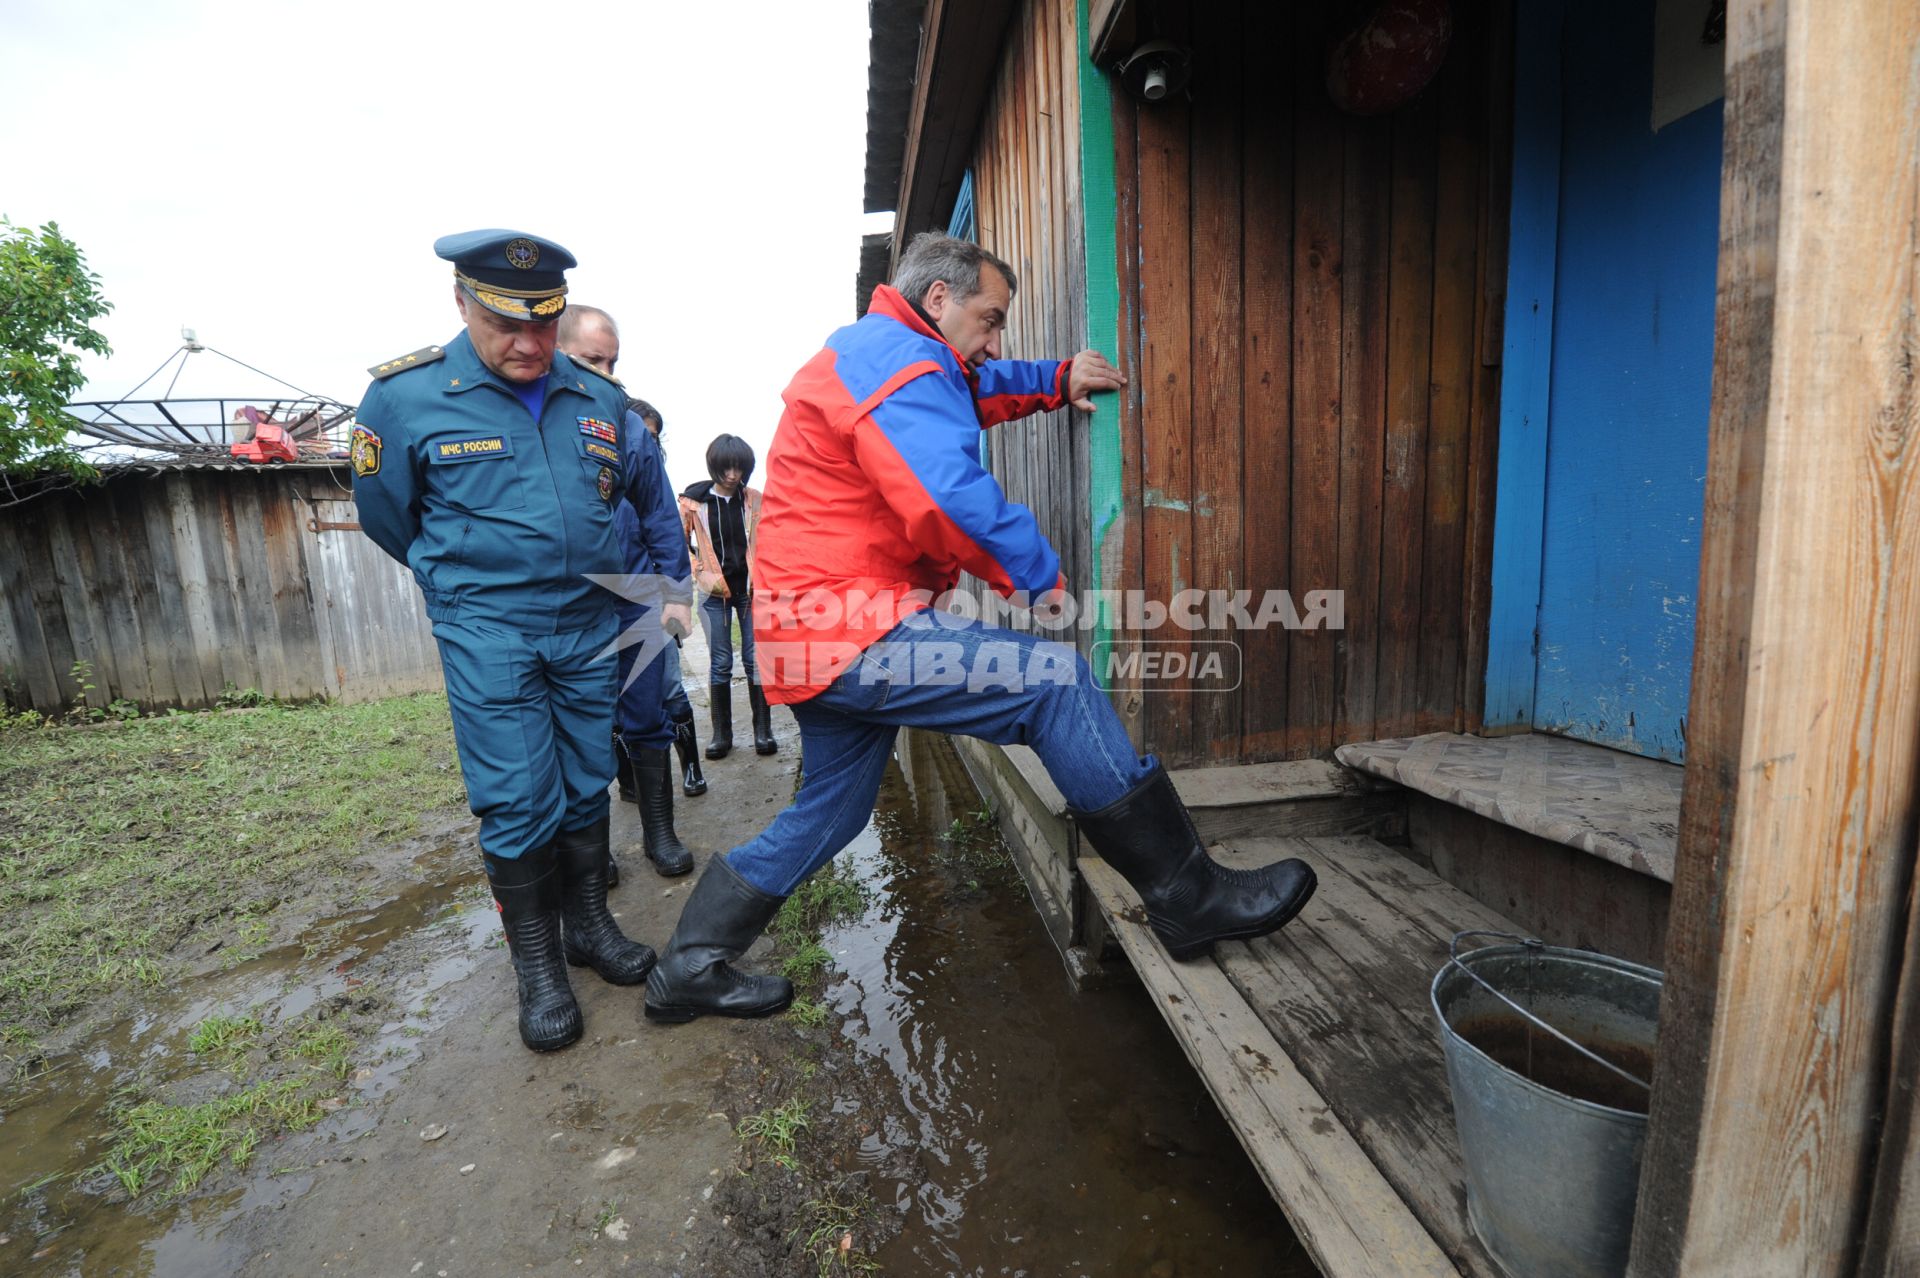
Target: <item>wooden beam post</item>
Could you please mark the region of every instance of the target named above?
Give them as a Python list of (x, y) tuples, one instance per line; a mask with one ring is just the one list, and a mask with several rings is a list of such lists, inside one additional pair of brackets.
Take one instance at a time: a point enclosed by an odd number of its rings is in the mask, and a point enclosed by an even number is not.
[(1859, 1273), (1896, 1054), (1893, 1033), (1913, 874), (1920, 731), (1920, 229), (1920, 7), (1907, 0), (1733, 0), (1728, 9), (1726, 121), (1714, 382), (1687, 775), (1655, 1087), (1630, 1274), (1637, 1278), (1677, 1275), (1847, 1275)]

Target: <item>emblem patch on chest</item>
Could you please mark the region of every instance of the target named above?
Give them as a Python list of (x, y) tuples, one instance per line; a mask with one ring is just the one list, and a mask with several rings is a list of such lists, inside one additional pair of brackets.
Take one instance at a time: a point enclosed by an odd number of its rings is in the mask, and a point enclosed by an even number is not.
[(589, 417), (581, 417), (577, 419), (581, 433), (611, 443), (617, 443), (617, 430), (614, 424), (600, 419)]
[(615, 472), (611, 468), (603, 466), (599, 471), (597, 482), (598, 492), (603, 502), (611, 502), (616, 486)]
[(363, 426), (356, 426), (351, 434), (350, 459), (354, 473), (358, 476), (371, 476), (379, 472), (382, 442), (379, 436)]

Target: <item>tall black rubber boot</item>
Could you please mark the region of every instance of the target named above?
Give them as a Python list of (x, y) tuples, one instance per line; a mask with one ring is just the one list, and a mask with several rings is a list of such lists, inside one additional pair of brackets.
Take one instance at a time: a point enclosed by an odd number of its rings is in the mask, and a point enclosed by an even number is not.
[(1294, 857), (1256, 870), (1230, 869), (1210, 858), (1166, 771), (1157, 766), (1153, 774), (1116, 802), (1094, 813), (1072, 812), (1089, 842), (1141, 897), (1150, 925), (1173, 958), (1179, 960), (1202, 956), (1216, 941), (1254, 938), (1277, 930), (1293, 918), (1312, 895), (1318, 882), (1312, 868)]
[(700, 767), (698, 743), (691, 709), (689, 707), (686, 718), (673, 721), (674, 744), (682, 773), (682, 790), (686, 796), (693, 797), (706, 793), (707, 785)]
[(560, 915), (561, 877), (552, 843), (516, 859), (505, 859), (482, 853), (485, 867), (503, 925), (517, 979), (520, 1036), (528, 1049), (553, 1052), (580, 1039), (584, 1023), (570, 987), (562, 955)]
[(709, 684), (709, 695), (712, 736), (704, 753), (709, 760), (723, 759), (732, 749), (732, 709), (730, 684)]
[(749, 947), (771, 921), (785, 898), (761, 892), (735, 873), (722, 854), (711, 859), (684, 906), (674, 932), (647, 983), (644, 1016), (657, 1022), (681, 1023), (707, 1014), (745, 1018), (769, 1016), (786, 1008), (792, 1002), (793, 986), (785, 977), (742, 974), (729, 964)]
[(673, 877), (688, 873), (693, 867), (692, 853), (678, 839), (673, 827), (673, 771), (669, 748), (659, 747), (634, 749), (636, 788), (643, 829), (643, 843), (645, 854), (660, 876)]
[(609, 861), (609, 821), (605, 816), (591, 826), (557, 835), (554, 844), (561, 882), (560, 909), (564, 956), (570, 966), (589, 966), (611, 985), (634, 985), (644, 980), (656, 962), (654, 949), (625, 937), (607, 907), (604, 867)]
[(754, 747), (757, 754), (764, 756), (774, 754), (778, 748), (772, 732), (770, 707), (763, 690), (757, 682), (750, 681), (748, 686), (751, 706)]

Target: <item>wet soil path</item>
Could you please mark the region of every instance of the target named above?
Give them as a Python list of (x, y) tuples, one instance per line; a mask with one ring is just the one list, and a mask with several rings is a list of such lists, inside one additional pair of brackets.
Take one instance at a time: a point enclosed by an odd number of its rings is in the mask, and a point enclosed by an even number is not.
[[(863, 1178), (867, 1194), (891, 1219), (872, 1255), (880, 1273), (907, 1275), (1312, 1275), (1296, 1241), (1170, 1035), (1136, 987), (1074, 995), (1018, 878), (962, 842), (980, 804), (948, 742), (922, 735), (904, 740), (872, 824), (845, 856), (872, 894), (864, 913), (825, 935), (835, 966), (820, 996), (831, 1016), (809, 1043), (785, 1020), (650, 1027), (639, 1016), (640, 994), (575, 973), (588, 1036), (552, 1057), (525, 1053), (514, 1034), (512, 973), (479, 879), (469, 825), (393, 853), (378, 901), (348, 915), (310, 918), (256, 960), (203, 973), (170, 995), (146, 999), (35, 1078), (8, 1087), (0, 1113), (0, 1273), (77, 1275), (625, 1273), (714, 1277), (792, 1270), (790, 1241), (769, 1233), (723, 1209), (743, 1161), (734, 1125), (757, 1100), (737, 1086), (744, 1062), (780, 1061), (805, 1047), (828, 1062), (814, 1148)], [(360, 1018), (367, 1030), (331, 1113), (316, 1129), (263, 1144), (245, 1171), (223, 1170), (174, 1207), (132, 1207), (85, 1169), (102, 1155), (104, 1111), (118, 1088), (169, 1069), (186, 1096), (221, 1086), (217, 1076), (192, 1077), (183, 1039), (210, 1013), (248, 1011), (270, 1020), (323, 1008)], [(701, 862), (763, 826), (791, 794), (798, 743), (791, 717), (776, 716), (781, 754), (765, 760), (744, 752), (709, 767), (710, 793), (678, 804), (679, 829)], [(658, 880), (639, 857), (632, 807), (616, 807), (616, 846), (629, 849), (615, 907), (631, 934), (663, 942), (691, 880)], [(747, 961), (771, 962), (764, 940)]]

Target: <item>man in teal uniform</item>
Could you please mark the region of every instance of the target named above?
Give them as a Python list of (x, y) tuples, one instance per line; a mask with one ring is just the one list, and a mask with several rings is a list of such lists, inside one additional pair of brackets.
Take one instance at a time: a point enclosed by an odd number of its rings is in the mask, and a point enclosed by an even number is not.
[(615, 597), (588, 578), (625, 572), (614, 528), (615, 504), (649, 479), (623, 464), (624, 394), (615, 385), (554, 349), (573, 256), (552, 241), (508, 230), (481, 230), (439, 239), (434, 252), (454, 263), (455, 301), (467, 328), (444, 347), (431, 346), (375, 367), (350, 441), (356, 503), (365, 533), (416, 576), (439, 647), (461, 765), (490, 883), (503, 920), (517, 976), (520, 1036), (534, 1050), (557, 1050), (580, 1038), (583, 1023), (567, 979), (566, 964), (589, 966), (614, 985), (641, 983), (655, 962), (654, 951), (623, 936), (606, 906), (612, 708), (615, 698)]

